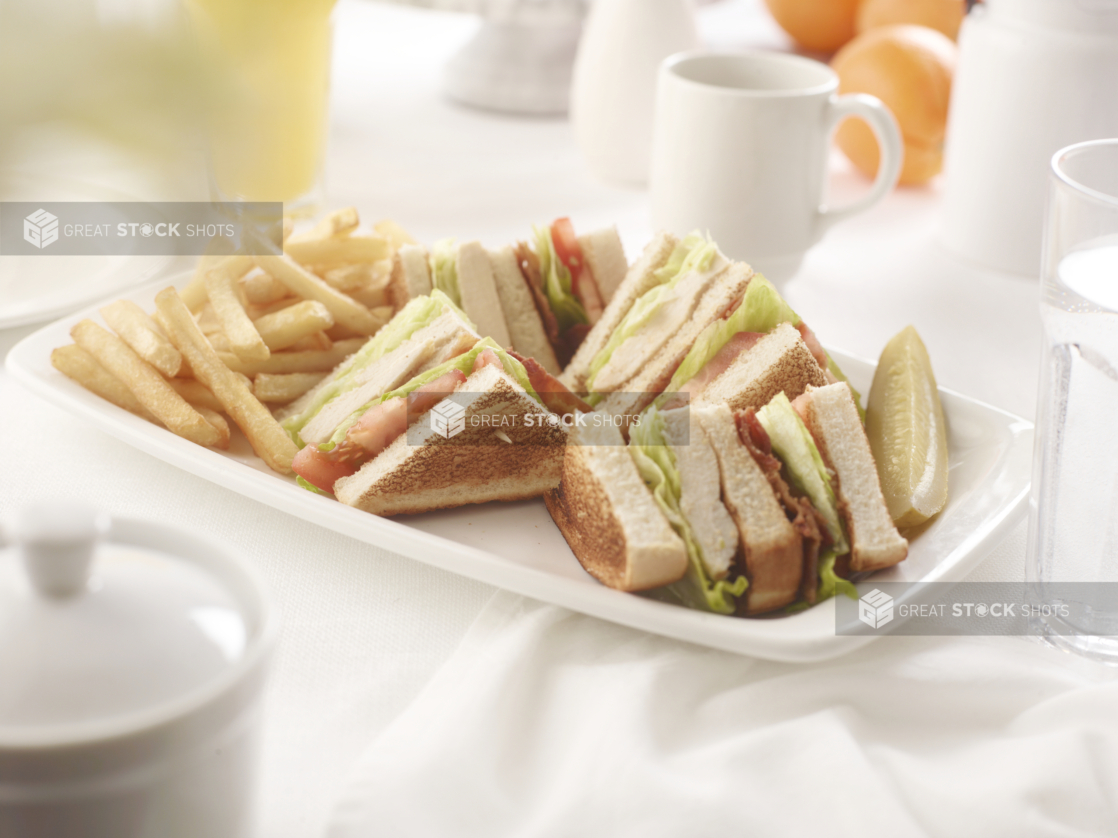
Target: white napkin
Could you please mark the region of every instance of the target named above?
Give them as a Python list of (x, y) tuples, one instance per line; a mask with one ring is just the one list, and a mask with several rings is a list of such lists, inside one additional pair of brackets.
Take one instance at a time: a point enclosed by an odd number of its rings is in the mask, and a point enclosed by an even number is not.
[(497, 594), (468, 633), (461, 647), (412, 705), (380, 735), (362, 759), (335, 812), (329, 838), (432, 836), (679, 836), (683, 835), (844, 836), (1114, 836), (1118, 827), (1118, 680), (1113, 672), (1019, 638), (884, 638), (847, 657), (823, 664), (789, 665), (754, 660), (649, 635), (505, 593)]

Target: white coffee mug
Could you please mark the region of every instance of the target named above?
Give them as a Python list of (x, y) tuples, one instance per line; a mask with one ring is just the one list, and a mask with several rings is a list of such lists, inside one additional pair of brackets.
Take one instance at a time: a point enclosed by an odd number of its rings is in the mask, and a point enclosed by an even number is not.
[[(727, 256), (746, 261), (777, 282), (794, 274), (808, 249), (835, 223), (867, 209), (882, 199), (896, 184), (902, 160), (902, 139), (892, 114), (878, 99), (864, 94), (837, 95), (838, 77), (829, 67), (817, 61), (789, 54), (754, 52), (728, 54), (697, 51), (678, 54), (663, 61), (659, 74), (650, 184), (654, 227), (683, 235), (695, 229), (709, 232)], [(830, 139), (839, 122), (854, 115), (868, 121), (881, 148), (881, 163), (869, 194), (845, 207), (834, 209), (822, 205)]]

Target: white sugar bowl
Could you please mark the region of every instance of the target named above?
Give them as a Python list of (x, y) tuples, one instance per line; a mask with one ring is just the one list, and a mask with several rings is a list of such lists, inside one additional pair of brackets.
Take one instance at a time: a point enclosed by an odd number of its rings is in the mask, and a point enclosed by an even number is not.
[(55, 504), (28, 508), (0, 542), (0, 838), (239, 838), (251, 834), (262, 689), (277, 631), (275, 619), (256, 577), (224, 547), (192, 533), (148, 522), (108, 518), (85, 507)]

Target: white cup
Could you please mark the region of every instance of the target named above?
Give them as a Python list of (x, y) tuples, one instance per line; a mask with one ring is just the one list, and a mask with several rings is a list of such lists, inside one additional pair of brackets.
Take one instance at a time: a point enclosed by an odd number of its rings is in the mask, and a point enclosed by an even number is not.
[[(837, 95), (838, 77), (829, 67), (817, 61), (789, 54), (753, 52), (729, 54), (697, 51), (678, 54), (665, 60), (660, 69), (652, 155), (651, 187), (653, 226), (681, 235), (697, 229), (709, 232), (727, 256), (747, 261), (775, 281), (786, 279), (796, 272), (807, 250), (835, 223), (867, 209), (882, 199), (896, 184), (902, 160), (902, 140), (893, 116), (878, 99), (864, 94)], [(833, 209), (823, 205), (830, 137), (840, 121), (853, 115), (868, 121), (881, 148), (881, 163), (870, 193), (846, 207)]]

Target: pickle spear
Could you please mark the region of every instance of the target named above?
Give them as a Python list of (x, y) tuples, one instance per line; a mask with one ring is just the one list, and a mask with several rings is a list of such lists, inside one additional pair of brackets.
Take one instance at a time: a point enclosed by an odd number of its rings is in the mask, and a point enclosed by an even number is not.
[(921, 524), (939, 512), (946, 503), (948, 492), (948, 451), (945, 419), (928, 353), (916, 330), (909, 325), (889, 341), (882, 353), (869, 394), (866, 415), (866, 431), (876, 463), (886, 504), (897, 527), (911, 527)]

